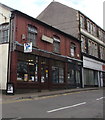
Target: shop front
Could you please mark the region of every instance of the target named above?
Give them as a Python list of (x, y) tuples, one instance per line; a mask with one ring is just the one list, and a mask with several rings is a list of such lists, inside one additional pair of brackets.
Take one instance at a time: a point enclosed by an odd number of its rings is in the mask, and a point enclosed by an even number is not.
[[(13, 66), (11, 70), (13, 71), (11, 75), (11, 81), (15, 84), (15, 88), (18, 89), (36, 89), (40, 90), (45, 89), (58, 89), (63, 88), (61, 89), (68, 88), (74, 88), (81, 87), (82, 83), (81, 78), (81, 67), (82, 67), (81, 63), (75, 60), (69, 60), (72, 62), (67, 62), (69, 61), (67, 57), (58, 55), (59, 54), (48, 53), (45, 51), (40, 51), (36, 49), (32, 52), (30, 53), (24, 53), (22, 49), (21, 51), (21, 47), (17, 47), (20, 49), (15, 51), (14, 50), (15, 56), (11, 59), (15, 59), (12, 61), (15, 61), (16, 64)], [(70, 57), (69, 59), (71, 59)]]
[(103, 62), (102, 62), (95, 60), (94, 60), (90, 58), (88, 58), (84, 56), (83, 59), (83, 73), (84, 87), (94, 86), (92, 87), (96, 86), (94, 87), (103, 87), (104, 76), (103, 75), (104, 71), (102, 67), (103, 66)]

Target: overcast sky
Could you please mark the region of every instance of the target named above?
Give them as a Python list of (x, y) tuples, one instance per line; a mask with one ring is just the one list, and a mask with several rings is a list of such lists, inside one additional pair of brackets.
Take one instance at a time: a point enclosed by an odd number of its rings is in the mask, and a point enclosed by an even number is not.
[[(103, 28), (103, 4), (104, 0), (56, 0), (56, 1), (66, 5), (70, 7), (74, 8), (81, 11), (83, 13), (88, 17), (93, 20), (96, 24)], [(12, 8), (16, 9), (25, 13), (35, 18), (36, 17), (42, 12), (40, 11), (42, 11), (54, 0), (0, 0), (0, 3), (2, 3)]]

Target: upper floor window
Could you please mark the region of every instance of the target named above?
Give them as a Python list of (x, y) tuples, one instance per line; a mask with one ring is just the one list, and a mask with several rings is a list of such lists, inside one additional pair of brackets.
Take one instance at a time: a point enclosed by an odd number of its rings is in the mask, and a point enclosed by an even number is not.
[(86, 53), (86, 37), (82, 35), (81, 36), (81, 42), (82, 40), (81, 44), (81, 48), (82, 52)]
[(104, 53), (104, 47), (100, 46), (100, 59), (103, 59)]
[(2, 43), (9, 42), (8, 37), (9, 39), (9, 24), (4, 24), (0, 26), (0, 43)]
[(92, 55), (93, 53), (92, 41), (89, 39), (88, 42), (88, 51), (89, 55)]
[(93, 35), (96, 36), (97, 36), (97, 29), (95, 25), (93, 23)]
[(84, 16), (80, 15), (80, 26), (81, 28), (85, 28), (85, 20)]
[(93, 23), (90, 22), (90, 33), (93, 34)]
[(94, 51), (93, 55), (96, 57), (98, 57), (98, 44), (96, 43), (94, 43)]
[(103, 32), (103, 41), (105, 44), (105, 32)]
[(77, 46), (73, 43), (71, 43), (70, 54), (71, 52), (71, 57), (75, 57), (76, 47)]
[(104, 34), (102, 30), (100, 29), (98, 29), (98, 35), (99, 39), (103, 41), (103, 35), (104, 37), (103, 33)]
[(60, 41), (59, 37), (55, 36), (53, 38), (54, 42), (53, 40), (53, 48), (54, 52), (59, 53), (60, 53)]
[(34, 47), (36, 44), (36, 39), (37, 31), (36, 27), (29, 25), (28, 26), (28, 41), (33, 43), (32, 44)]
[(90, 22), (91, 21), (87, 20), (87, 31), (90, 32)]
[(97, 57), (98, 57), (98, 44), (89, 39), (88, 44), (88, 51), (89, 55), (91, 55)]

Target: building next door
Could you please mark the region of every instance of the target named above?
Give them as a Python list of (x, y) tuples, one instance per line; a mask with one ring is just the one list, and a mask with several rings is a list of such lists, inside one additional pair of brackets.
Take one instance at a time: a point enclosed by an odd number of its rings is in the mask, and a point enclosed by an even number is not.
[(40, 66), (41, 71), (40, 69), (41, 75), (41, 79), (40, 83), (41, 85), (41, 89), (48, 89), (49, 77), (49, 70), (48, 59), (44, 58), (41, 58), (40, 62), (41, 60), (41, 65), (40, 63), (41, 67)]

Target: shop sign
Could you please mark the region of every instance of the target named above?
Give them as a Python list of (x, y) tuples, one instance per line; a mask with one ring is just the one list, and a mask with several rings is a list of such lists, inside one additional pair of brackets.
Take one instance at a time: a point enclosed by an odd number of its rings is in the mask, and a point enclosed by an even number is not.
[(14, 94), (14, 87), (13, 83), (7, 83), (6, 95), (7, 94)]
[(53, 39), (47, 36), (43, 35), (42, 36), (42, 40), (49, 43), (53, 44)]
[(24, 43), (24, 53), (27, 53), (32, 52), (32, 42), (28, 42), (30, 43)]
[(102, 66), (103, 71), (105, 71), (105, 65)]

